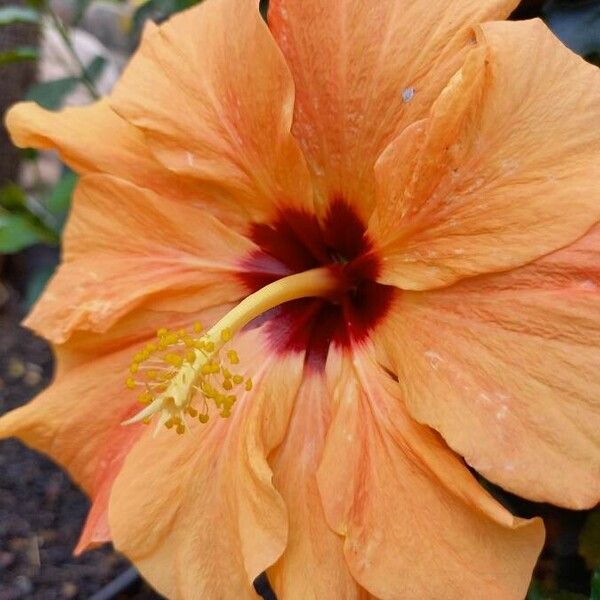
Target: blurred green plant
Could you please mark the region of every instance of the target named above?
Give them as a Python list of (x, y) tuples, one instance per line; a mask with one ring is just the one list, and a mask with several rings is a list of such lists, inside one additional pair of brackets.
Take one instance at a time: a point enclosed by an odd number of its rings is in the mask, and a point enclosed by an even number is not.
[[(71, 76), (38, 83), (31, 86), (26, 93), (25, 99), (33, 101), (50, 110), (55, 110), (60, 108), (63, 104), (64, 98), (74, 90), (78, 84), (83, 82), (81, 77)], [(102, 72), (107, 60), (100, 56), (96, 56), (88, 66), (84, 68), (86, 79), (93, 83), (98, 79)]]
[[(34, 24), (39, 22), (39, 12), (33, 8), (16, 5), (8, 5), (0, 8), (0, 27), (15, 24)], [(38, 56), (37, 48), (28, 46), (18, 46), (0, 52), (0, 66), (20, 62), (37, 60)]]
[[(72, 196), (78, 177), (64, 166), (63, 173), (58, 182), (49, 189), (45, 189), (41, 177), (26, 191), (14, 183), (10, 183), (0, 188), (0, 254), (16, 253), (39, 244), (58, 247), (70, 206)], [(56, 79), (34, 83), (25, 93), (24, 99), (33, 101), (50, 110), (57, 110), (63, 107), (68, 96), (81, 85), (85, 86), (91, 101), (101, 97), (96, 85), (106, 65), (105, 57), (97, 56), (87, 64), (83, 63), (72, 40), (71, 28), (81, 23), (93, 0), (75, 0), (74, 9), (68, 24), (64, 23), (54, 10), (49, 0), (26, 0), (26, 5), (10, 5), (0, 8), (0, 36), (4, 26), (16, 24), (28, 24), (52, 28), (58, 33), (75, 69), (73, 74)], [(132, 50), (137, 43), (144, 23), (149, 19), (160, 23), (171, 15), (197, 3), (202, 0), (148, 0), (136, 3), (129, 25), (129, 39)], [(39, 60), (39, 51), (36, 47), (16, 46), (0, 53), (0, 67), (14, 63)], [(52, 273), (52, 267), (45, 266), (32, 272), (28, 283), (25, 304), (30, 306), (41, 292)], [(38, 164), (39, 152), (27, 149), (23, 154), (23, 160), (33, 165), (33, 172), (39, 172)]]
[(41, 243), (51, 245), (59, 245), (60, 237), (69, 208), (72, 194), (77, 178), (73, 172), (67, 170), (54, 188), (50, 190), (41, 201), (30, 195), (26, 195), (23, 189), (15, 184), (10, 183), (0, 188), (0, 252), (5, 254), (18, 252), (30, 246)]
[[(589, 514), (584, 525), (579, 537), (579, 553), (584, 559), (588, 567), (593, 570), (600, 568), (600, 509), (597, 509)], [(596, 584), (599, 587), (598, 592), (600, 595), (600, 580)], [(597, 577), (600, 578), (600, 572), (597, 572)]]
[(591, 600), (600, 600), (600, 565), (596, 570), (593, 576), (591, 586)]
[[(50, 189), (36, 189), (26, 192), (14, 183), (9, 183), (0, 188), (0, 254), (9, 254), (19, 252), (33, 245), (42, 244), (53, 246), (59, 245), (62, 231), (69, 210), (72, 194), (77, 179), (74, 173), (64, 167), (62, 178)], [(24, 99), (34, 101), (48, 109), (58, 109), (63, 106), (66, 98), (79, 84), (84, 84), (92, 100), (100, 97), (95, 84), (103, 71), (106, 61), (102, 56), (96, 56), (86, 67), (81, 61), (73, 45), (69, 29), (54, 12), (47, 0), (28, 0), (28, 6), (11, 5), (0, 8), (0, 34), (2, 27), (14, 24), (34, 24), (41, 25), (43, 21), (58, 32), (78, 71), (75, 75), (33, 84), (27, 91)], [(38, 48), (17, 46), (0, 53), (0, 66), (39, 58)], [(79, 22), (90, 0), (81, 0), (77, 5), (74, 20)], [(38, 157), (38, 152), (23, 152), (23, 159), (34, 164)], [(47, 280), (48, 274), (42, 279)]]
[(129, 33), (129, 43), (132, 48), (137, 46), (145, 22), (149, 20), (159, 23), (164, 21), (173, 14), (179, 12), (199, 3), (200, 0), (147, 0), (139, 5), (133, 13), (131, 27)]

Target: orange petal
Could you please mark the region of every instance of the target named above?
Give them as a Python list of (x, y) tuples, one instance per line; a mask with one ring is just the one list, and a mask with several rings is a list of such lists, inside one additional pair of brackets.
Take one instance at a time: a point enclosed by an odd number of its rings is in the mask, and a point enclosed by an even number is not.
[(400, 294), (386, 328), (379, 329), (377, 346), (385, 350), (381, 358), (397, 374), (409, 409), (415, 418), (439, 430), (450, 446), (487, 478), (509, 490), (527, 498), (573, 508), (593, 507), (600, 499), (600, 225), (575, 244), (527, 266), (504, 274), (480, 276), (439, 291)]
[(190, 329), (196, 321), (207, 327), (215, 323), (228, 312), (236, 304), (226, 304), (211, 306), (198, 312), (204, 301), (202, 289), (194, 291), (188, 290), (173, 294), (161, 294), (160, 298), (154, 297), (121, 318), (107, 330), (102, 332), (79, 330), (72, 332), (67, 343), (60, 346), (61, 356), (58, 373), (68, 370), (79, 364), (94, 360), (100, 356), (117, 351), (126, 346), (130, 347), (134, 345), (141, 346), (150, 339), (154, 338), (158, 329), (165, 328), (171, 330)]
[(236, 300), (246, 293), (234, 277), (239, 259), (252, 248), (252, 244), (208, 214), (192, 206), (164, 200), (151, 192), (107, 175), (89, 175), (83, 178), (76, 191), (72, 213), (64, 238), (64, 261), (43, 296), (25, 323), (56, 343), (63, 343), (74, 330), (105, 331), (128, 312), (154, 296), (186, 291), (198, 301), (196, 310)]
[(7, 112), (6, 125), (14, 143), (20, 147), (57, 150), (68, 165), (79, 173), (104, 173), (114, 175), (172, 198), (192, 198), (199, 195), (187, 183), (168, 170), (152, 156), (146, 144), (142, 133), (116, 114), (109, 106), (107, 100), (103, 99), (89, 106), (66, 108), (59, 112), (48, 111), (32, 102), (18, 103)]
[(408, 289), (422, 289), (446, 285), (464, 276), (516, 267), (574, 241), (600, 218), (600, 133), (596, 125), (600, 111), (600, 72), (560, 44), (540, 21), (512, 23), (487, 23), (478, 30), (478, 46), (470, 53), (463, 68), (438, 98), (428, 120), (415, 124), (390, 145), (376, 166), (379, 185), (378, 210), (370, 224), (370, 232), (386, 256), (380, 281)]
[[(0, 420), (0, 437), (16, 436), (33, 448), (48, 455), (68, 470), (73, 479), (92, 497), (93, 503), (89, 519), (78, 548), (82, 550), (89, 544), (96, 544), (110, 539), (105, 518), (107, 494), (128, 450), (141, 434), (142, 425), (123, 428), (120, 423), (138, 408), (135, 398), (123, 385), (133, 350), (126, 349), (69, 370), (58, 377), (54, 383), (30, 403), (3, 416)], [(57, 349), (59, 367), (62, 360), (62, 351)]]
[(294, 404), (293, 412), (285, 439), (270, 461), (274, 474), (274, 484), (284, 499), (289, 517), (289, 531), (287, 545), (281, 558), (268, 572), (269, 580), (278, 598), (289, 600), (313, 598), (355, 600), (370, 597), (365, 591), (359, 587), (351, 576), (343, 556), (343, 539), (326, 524), (316, 479), (316, 471), (321, 458), (326, 435), (331, 419), (331, 399), (323, 378), (320, 374), (309, 376), (304, 380)]
[[(93, 488), (89, 493), (91, 497), (91, 506), (77, 544), (73, 553), (77, 555), (88, 549), (111, 540), (110, 528), (108, 518), (108, 506), (110, 495), (114, 481), (120, 470), (126, 457), (143, 432), (143, 428), (139, 423), (132, 428), (121, 426), (122, 421), (131, 417), (140, 410), (140, 405), (131, 406), (127, 411), (123, 411), (121, 420), (117, 423), (113, 423), (110, 429), (104, 433), (103, 446), (99, 452), (101, 459), (97, 467)], [(122, 378), (119, 382), (122, 389)], [(117, 398), (123, 395), (116, 393)]]
[(431, 430), (414, 422), (405, 411), (398, 385), (363, 355), (356, 354), (338, 375), (334, 398), (337, 408), (319, 472), (319, 485), (328, 523), (345, 537), (344, 550), (351, 572), (360, 584), (379, 599), (416, 598), (443, 598), (447, 600), (521, 600), (525, 595), (535, 561), (543, 544), (543, 527), (540, 520), (525, 521), (514, 518), (484, 491), (460, 461)]
[(269, 25), (290, 66), (296, 85), (296, 98), (293, 132), (301, 145), (317, 184), (321, 202), (326, 203), (333, 197), (344, 196), (367, 217), (373, 205), (374, 191), (373, 167), (378, 156), (398, 133), (428, 112), (434, 100), (461, 64), (469, 41), (471, 26), (484, 20), (505, 18), (518, 3), (513, 0), (440, 0), (432, 5), (421, 0), (362, 2), (351, 0), (271, 0), (269, 7)]
[(241, 360), (256, 384), (251, 393), (240, 396), (228, 420), (213, 414), (207, 425), (196, 422), (185, 435), (179, 436), (162, 430), (157, 437), (145, 435), (130, 453), (114, 485), (110, 501), (109, 520), (115, 546), (132, 559), (141, 572), (160, 593), (170, 598), (256, 598), (251, 584), (255, 577), (278, 559), (285, 546), (287, 535), (287, 517), (284, 503), (272, 484), (272, 473), (265, 457), (280, 444), (285, 433), (293, 401), (301, 381), (303, 362), (302, 354), (279, 357), (269, 354), (256, 330), (237, 335), (235, 342)]
[(160, 27), (147, 26), (139, 49), (133, 57), (110, 101), (113, 108), (126, 119), (141, 129), (157, 157), (170, 169), (181, 175), (193, 178), (197, 185), (219, 185), (239, 201), (238, 209), (256, 219), (263, 218), (279, 203), (307, 205), (312, 201), (310, 183), (303, 157), (290, 133), (293, 102), (293, 83), (285, 62), (259, 13), (257, 0), (207, 0), (199, 6), (173, 17)]

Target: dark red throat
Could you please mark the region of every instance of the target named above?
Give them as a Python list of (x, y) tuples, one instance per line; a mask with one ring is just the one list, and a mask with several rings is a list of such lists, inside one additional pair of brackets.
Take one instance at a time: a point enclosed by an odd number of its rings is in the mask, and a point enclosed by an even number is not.
[(251, 293), (282, 277), (321, 266), (329, 266), (339, 279), (339, 290), (328, 299), (312, 298), (298, 300), (281, 305), (255, 320), (251, 325), (265, 324), (269, 340), (277, 352), (306, 351), (306, 367), (320, 370), (324, 368), (330, 345), (347, 346), (365, 339), (373, 328), (385, 315), (391, 304), (393, 288), (375, 282), (381, 264), (367, 235), (365, 226), (351, 206), (340, 197), (331, 202), (327, 215), (322, 224), (311, 214), (293, 209), (282, 211), (274, 222), (267, 224), (253, 224), (250, 237), (261, 248), (244, 259), (240, 276)]

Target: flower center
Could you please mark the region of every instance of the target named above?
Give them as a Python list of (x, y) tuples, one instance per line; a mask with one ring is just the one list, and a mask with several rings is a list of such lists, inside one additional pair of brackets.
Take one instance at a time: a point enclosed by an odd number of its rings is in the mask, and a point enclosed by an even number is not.
[(163, 426), (183, 434), (189, 418), (207, 422), (211, 405), (224, 417), (228, 417), (237, 399), (236, 390), (251, 391), (252, 380), (236, 370), (239, 360), (237, 353), (229, 344), (233, 337), (241, 328), (262, 325), (274, 352), (305, 352), (305, 366), (322, 371), (331, 344), (346, 346), (360, 342), (383, 317), (391, 304), (393, 288), (376, 283), (380, 263), (366, 234), (364, 225), (350, 206), (341, 199), (333, 200), (323, 222), (319, 222), (314, 215), (293, 210), (282, 212), (272, 224), (254, 224), (250, 235), (260, 249), (241, 261), (239, 276), (252, 293), (205, 333), (197, 323), (191, 331), (158, 330), (157, 338), (134, 356), (126, 386), (131, 389), (140, 389), (138, 400), (146, 407), (124, 424), (142, 421), (147, 423), (158, 414), (157, 429)]
[(126, 386), (130, 389), (142, 388), (137, 400), (147, 406), (125, 423), (148, 422), (154, 414), (159, 414), (157, 429), (163, 426), (174, 428), (179, 433), (185, 433), (187, 418), (197, 418), (204, 423), (209, 419), (209, 403), (213, 403), (223, 417), (228, 417), (237, 398), (235, 389), (242, 385), (247, 392), (252, 389), (252, 380), (234, 371), (239, 359), (236, 350), (227, 346), (235, 334), (256, 317), (281, 304), (304, 297), (325, 297), (335, 293), (339, 286), (339, 280), (330, 269), (322, 267), (291, 275), (274, 281), (246, 298), (203, 335), (201, 324), (196, 324), (191, 332), (186, 330), (172, 331), (162, 329), (157, 332), (157, 340), (149, 343), (133, 357)]
[(326, 215), (320, 222), (314, 215), (291, 209), (281, 212), (272, 223), (254, 225), (249, 235), (260, 249), (249, 256), (243, 261), (240, 277), (250, 291), (255, 291), (281, 277), (326, 265), (338, 279), (336, 292), (325, 297), (305, 298), (277, 306), (254, 323), (263, 324), (272, 349), (281, 353), (305, 351), (307, 368), (322, 371), (331, 346), (346, 347), (366, 339), (371, 331), (385, 316), (392, 302), (393, 288), (375, 282), (380, 268), (380, 260), (367, 234), (365, 225), (350, 205), (339, 197), (331, 201)]

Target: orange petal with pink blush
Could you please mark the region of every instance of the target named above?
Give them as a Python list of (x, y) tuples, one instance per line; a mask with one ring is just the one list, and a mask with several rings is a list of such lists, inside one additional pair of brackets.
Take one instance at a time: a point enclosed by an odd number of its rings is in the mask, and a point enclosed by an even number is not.
[(135, 308), (151, 299), (185, 292), (197, 301), (196, 310), (237, 300), (245, 294), (243, 287), (236, 279), (237, 262), (253, 247), (252, 243), (200, 209), (163, 199), (152, 192), (115, 178), (103, 175), (88, 175), (83, 178), (76, 191), (72, 213), (65, 233), (63, 262), (44, 294), (26, 321), (27, 325), (56, 343), (62, 343), (76, 330), (103, 332)]
[(283, 441), (292, 405), (302, 378), (304, 356), (300, 353), (279, 357), (270, 352), (258, 330), (237, 335), (236, 345), (241, 361), (255, 382), (252, 392), (239, 397), (231, 416), (227, 420), (213, 414), (207, 424), (192, 423), (185, 435), (173, 437), (173, 431), (162, 431), (155, 437), (145, 434), (130, 452), (115, 482), (110, 500), (109, 521), (115, 547), (130, 558), (161, 594), (171, 598), (198, 597), (231, 599), (256, 598), (251, 584), (255, 578), (277, 560), (285, 548), (288, 528), (285, 504), (273, 485), (267, 456)]
[(121, 421), (109, 431), (105, 439), (101, 453), (101, 459), (98, 465), (92, 489), (89, 494), (91, 499), (91, 506), (83, 529), (73, 554), (77, 555), (91, 548), (111, 540), (110, 528), (108, 518), (108, 505), (113, 483), (121, 468), (126, 457), (145, 429), (139, 425), (132, 428), (122, 426), (122, 421), (131, 417), (139, 410), (139, 406), (133, 406), (123, 414)]
[(477, 30), (477, 42), (462, 68), (436, 101), (428, 118), (404, 131), (385, 151), (376, 165), (378, 188), (377, 210), (368, 228), (384, 257), (379, 281), (406, 289), (428, 289), (449, 284), (463, 277), (516, 267), (574, 241), (600, 219), (600, 133), (595, 124), (600, 113), (600, 72), (560, 44), (541, 21), (486, 23)]
[(321, 459), (327, 433), (331, 420), (331, 397), (323, 374), (313, 374), (306, 376), (296, 398), (285, 439), (269, 460), (274, 476), (274, 484), (285, 502), (289, 517), (289, 530), (286, 548), (279, 561), (268, 570), (269, 581), (278, 598), (289, 600), (303, 600), (307, 598), (342, 598), (346, 600), (364, 600), (371, 596), (353, 580), (344, 558), (342, 538), (327, 525), (317, 484), (316, 473)]
[(344, 551), (350, 571), (358, 583), (382, 600), (405, 598), (443, 598), (447, 600), (520, 600), (525, 596), (533, 568), (543, 543), (543, 526), (540, 520), (525, 521), (515, 518), (487, 494), (457, 457), (432, 430), (413, 421), (405, 410), (399, 386), (364, 352), (357, 351), (352, 358), (348, 357), (333, 381), (335, 412), (318, 475), (319, 485), (327, 519), (332, 528), (345, 538)]
[(317, 186), (318, 208), (341, 195), (353, 204), (364, 218), (370, 214), (375, 196), (373, 167), (379, 155), (402, 130), (427, 114), (433, 102), (462, 62), (470, 42), (472, 26), (483, 21), (506, 18), (518, 3), (514, 0), (438, 0), (433, 5), (422, 0), (362, 2), (354, 0), (271, 0), (268, 14), (269, 26), (289, 64), (296, 86), (293, 132), (304, 152)]
[(294, 96), (293, 82), (288, 69), (258, 10), (258, 0), (207, 0), (200, 5), (171, 18), (159, 28), (147, 25), (140, 47), (130, 62), (110, 99), (113, 109), (143, 132), (153, 152), (164, 165), (184, 178), (194, 180), (201, 190), (206, 186), (218, 186), (235, 201), (235, 211), (255, 220), (263, 220), (282, 203), (309, 208), (312, 199), (310, 182), (302, 154), (290, 133)]
[(598, 377), (600, 355), (600, 225), (572, 245), (514, 271), (471, 278), (442, 290), (421, 293), (399, 292), (387, 327), (380, 329), (374, 342), (381, 351), (380, 358), (398, 377), (408, 409), (415, 418), (437, 429), (451, 446), (486, 478), (523, 497), (577, 509), (593, 507), (600, 499), (600, 383)]
[(85, 107), (70, 107), (57, 112), (48, 111), (32, 102), (15, 104), (6, 114), (6, 125), (14, 143), (20, 147), (32, 147), (40, 149), (58, 150), (65, 163), (79, 173), (103, 173), (116, 176), (159, 193), (168, 194), (170, 198), (192, 199), (194, 191), (153, 157), (148, 148), (142, 133), (119, 116), (110, 108), (106, 98)]

